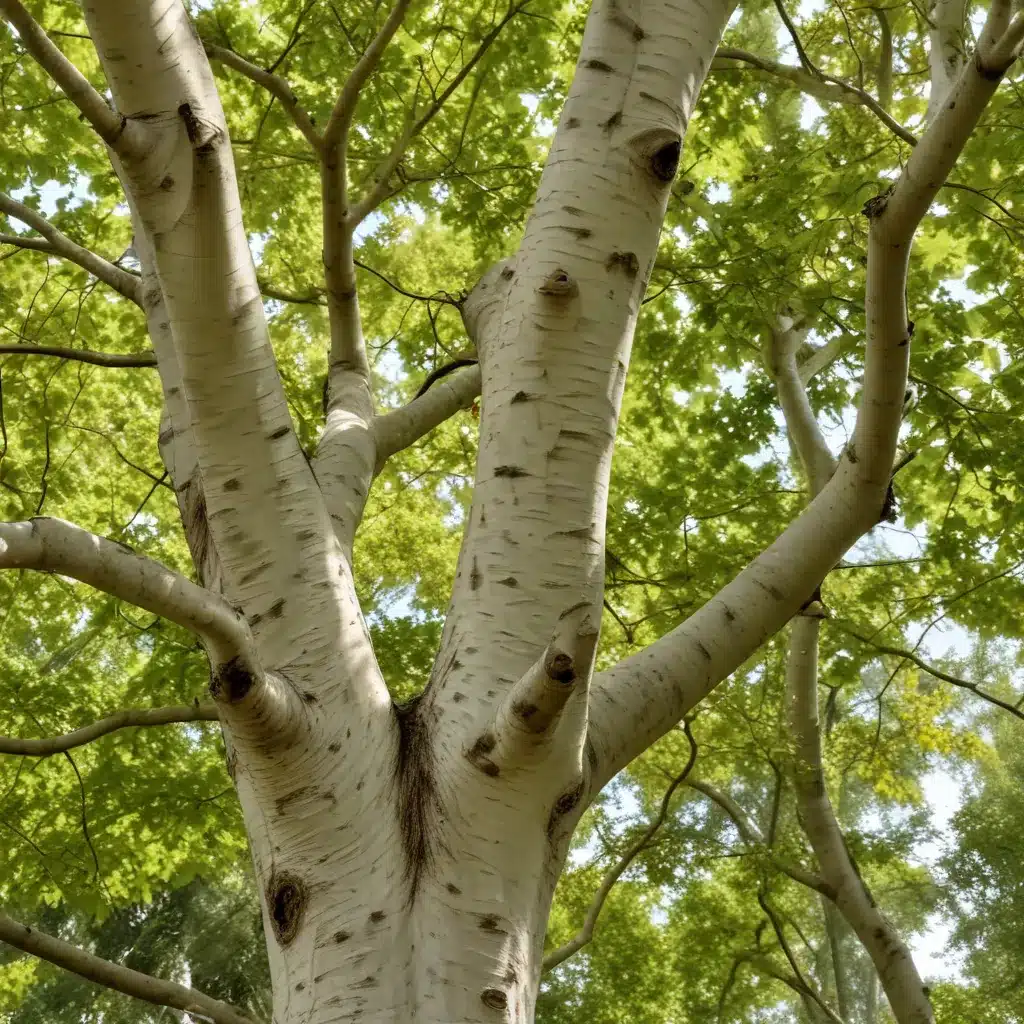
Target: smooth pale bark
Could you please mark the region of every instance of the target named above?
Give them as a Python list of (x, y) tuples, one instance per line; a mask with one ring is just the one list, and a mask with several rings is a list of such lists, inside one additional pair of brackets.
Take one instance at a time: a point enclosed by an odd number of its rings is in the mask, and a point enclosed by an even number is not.
[(929, 11), (929, 53), (930, 85), (926, 121), (931, 121), (959, 77), (966, 59), (965, 38), (967, 7), (965, 0), (935, 0)]

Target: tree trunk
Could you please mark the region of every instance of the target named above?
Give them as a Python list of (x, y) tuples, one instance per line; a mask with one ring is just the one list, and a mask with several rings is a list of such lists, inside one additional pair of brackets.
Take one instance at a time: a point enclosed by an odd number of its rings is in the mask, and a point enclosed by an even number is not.
[[(238, 677), (229, 663), (214, 667), (232, 768), (249, 832), (270, 951), (276, 1024), (359, 1021), (480, 1022), (532, 1020), (549, 906), (574, 824), (590, 796), (591, 767), (585, 755), (586, 701), (602, 601), (604, 515), (613, 441), (635, 323), (653, 259), (685, 128), (728, 16), (728, 3), (597, 1), (589, 17), (577, 71), (518, 257), (483, 281), (468, 306), (481, 359), (483, 419), (475, 495), (443, 642), (428, 690), (412, 707), (394, 707), (373, 658), (351, 584), (348, 552), (375, 459), (350, 439), (318, 455), (325, 503), (289, 427), (241, 220), (226, 128), (208, 65), (181, 5), (152, 1), (128, 6), (96, 2), (85, 11), (119, 111), (153, 131), (147, 147), (120, 158), (120, 171), (134, 214), (151, 326), (168, 404), (164, 448), (199, 571), (247, 618), (263, 678)], [(330, 431), (373, 416), (362, 406), (345, 411), (345, 396), (359, 391), (360, 366), (349, 363), (332, 383)], [(255, 720), (237, 709), (258, 690), (267, 710)], [(359, 334), (341, 315), (331, 331)], [(345, 193), (332, 185), (324, 193), (337, 207)], [(338, 162), (325, 159), (327, 180), (335, 183)], [(344, 492), (346, 473), (365, 482)], [(269, 442), (273, 458), (251, 457)]]

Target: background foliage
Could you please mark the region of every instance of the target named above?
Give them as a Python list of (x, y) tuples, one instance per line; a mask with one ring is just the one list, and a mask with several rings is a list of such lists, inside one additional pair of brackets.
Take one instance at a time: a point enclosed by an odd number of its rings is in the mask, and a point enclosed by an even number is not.
[[(904, 427), (903, 445), (918, 455), (898, 477), (898, 521), (878, 528), (826, 582), (822, 663), (831, 792), (859, 868), (898, 925), (936, 952), (950, 933), (933, 994), (941, 1021), (1024, 1021), (1019, 949), (1023, 904), (1020, 721), (847, 633), (908, 649), (1014, 703), (1021, 698), (1022, 408), (1024, 353), (1020, 140), (1024, 103), (1016, 77), (1000, 90), (915, 246), (909, 285), (917, 405)], [(897, 172), (909, 149), (861, 104), (819, 103), (780, 78), (735, 63), (713, 70), (693, 120), (636, 341), (616, 456), (608, 522), (607, 601), (600, 658), (607, 664), (661, 635), (701, 604), (778, 533), (804, 502), (761, 353), (767, 329), (782, 307), (807, 317), (813, 344), (835, 343), (839, 358), (812, 382), (811, 397), (837, 452), (846, 439), (861, 370), (866, 222), (859, 210)], [(128, 730), (44, 761), (0, 758), (0, 896), (12, 913), (130, 965), (181, 979), (259, 1013), (266, 1009), (266, 968), (243, 831), (215, 726)], [(534, 0), (516, 17), (402, 162), (403, 191), (360, 231), (361, 302), (384, 404), (408, 401), (427, 373), (467, 348), (453, 298), (517, 243), (575, 59), (585, 11), (581, 3)], [(789, 971), (767, 905), (805, 975), (828, 996), (835, 985), (820, 900), (779, 873), (765, 849), (745, 844), (718, 805), (682, 786), (665, 827), (612, 892), (594, 943), (546, 979), (538, 1018), (546, 1022), (738, 1022), (807, 1019), (808, 1004), (765, 970)], [(160, 405), (157, 375), (21, 355), (0, 357), (0, 519), (58, 515), (189, 571), (173, 498), (156, 450)], [(0, 732), (24, 736), (61, 733), (123, 707), (184, 703), (204, 694), (205, 659), (185, 633), (63, 578), (6, 572), (0, 579)], [(467, 411), (391, 462), (375, 486), (358, 544), (358, 582), (384, 672), (399, 698), (423, 685), (436, 647), (472, 483), (477, 418)], [(281, 108), (249, 80), (218, 66), (254, 255), (267, 290), (272, 337), (301, 441), (314, 445), (326, 359), (316, 167)], [(7, 32), (0, 39), (1, 188), (43, 212), (70, 237), (115, 260), (132, 238), (118, 183), (90, 130)], [(790, 743), (780, 716), (782, 642), (773, 641), (697, 710), (698, 774), (737, 800), (779, 854), (810, 864), (787, 782)], [(367, 1), (219, 0), (193, 4), (201, 34), (264, 67), (275, 64), (320, 123), (380, 12)], [(134, 353), (148, 348), (142, 315), (72, 265), (5, 245), (0, 251), (0, 322), (6, 340)], [(444, 86), (507, 7), (485, 3), (416, 5), (359, 106), (353, 166), (359, 174), (385, 154), (411, 103)], [(550, 923), (553, 945), (576, 932), (600, 880), (687, 760), (688, 744), (673, 733), (620, 777), (581, 825)], [(0, 953), (0, 1021), (144, 1022), (171, 1016)], [(805, 47), (821, 69), (878, 92), (880, 17), (871, 8), (804, 3), (793, 13)], [(894, 38), (892, 116), (920, 132), (927, 84), (926, 15), (909, 1), (885, 10)], [(773, 4), (752, 0), (731, 21), (725, 44), (798, 66)], [(47, 0), (28, 5), (94, 83), (102, 80), (75, 2)], [(839, 935), (859, 1021), (885, 1020), (856, 940)]]

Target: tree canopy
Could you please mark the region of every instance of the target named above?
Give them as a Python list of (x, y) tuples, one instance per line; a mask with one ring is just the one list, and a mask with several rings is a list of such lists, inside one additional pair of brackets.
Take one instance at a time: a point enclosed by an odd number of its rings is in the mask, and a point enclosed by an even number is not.
[[(1024, 883), (1020, 862), (1024, 507), (1019, 452), (1024, 445), (1023, 98), (1017, 69), (996, 95), (916, 239), (910, 266), (911, 384), (890, 514), (825, 580), (820, 672), (828, 786), (855, 863), (912, 947), (946, 944), (943, 971), (926, 964), (940, 1021), (1024, 1022), (1024, 977), (1018, 964)], [(800, 354), (812, 406), (835, 456), (847, 442), (863, 367), (866, 205), (904, 166), (928, 115), (930, 8), (911, 2), (882, 7), (752, 1), (736, 10), (690, 125), (634, 347), (609, 493), (605, 611), (597, 664), (608, 666), (674, 627), (756, 556), (807, 503), (807, 488), (788, 442), (767, 352), (780, 315), (806, 333)], [(6, 572), (0, 581), (0, 899), (15, 916), (142, 970), (192, 979), (198, 988), (258, 1013), (267, 1008), (261, 932), (241, 818), (207, 702), (208, 668), (200, 646), (180, 628), (59, 575)], [(549, 928), (551, 951), (576, 936), (609, 869), (620, 866), (589, 943), (545, 975), (538, 1020), (709, 1023), (827, 1019), (817, 1000), (844, 1005), (848, 1022), (885, 1020), (871, 964), (817, 892), (792, 876), (812, 863), (792, 795), (793, 740), (783, 702), (784, 642), (776, 637), (614, 782), (580, 825)], [(0, 520), (60, 516), (190, 574), (191, 562), (159, 449), (161, 397), (142, 310), (65, 255), (73, 242), (104, 255), (131, 279), (138, 267), (123, 192), (94, 133), (10, 31), (0, 32), (0, 213)], [(458, 306), (484, 270), (516, 248), (576, 58), (587, 4), (555, 0), (415, 4), (357, 104), (350, 158), (355, 189), (369, 194), (397, 138), (414, 133), (356, 241), (361, 305), (378, 392), (396, 409), (451, 362), (473, 358)], [(320, 126), (383, 13), (362, 0), (214, 0), (190, 5), (215, 70), (231, 133), (247, 228), (295, 430), (310, 455), (321, 420), (329, 333), (322, 281), (319, 177), (291, 108), (295, 101)], [(374, 486), (356, 544), (356, 580), (385, 678), (399, 699), (424, 687), (438, 644), (472, 485), (479, 418), (472, 407), (389, 461)], [(0, 1020), (134, 1022), (170, 1018), (13, 953), (0, 953)], [(196, 705), (192, 722), (115, 730), (80, 746), (24, 754), (8, 739), (63, 735), (126, 709)], [(44, 0), (26, 6), (93, 83), (103, 80), (76, 2)], [(985, 11), (969, 4), (968, 38)]]

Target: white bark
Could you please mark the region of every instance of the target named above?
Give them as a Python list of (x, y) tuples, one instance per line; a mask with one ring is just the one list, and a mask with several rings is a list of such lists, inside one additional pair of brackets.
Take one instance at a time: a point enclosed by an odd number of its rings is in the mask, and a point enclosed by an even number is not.
[(957, 81), (966, 60), (965, 33), (967, 9), (966, 0), (935, 0), (929, 11), (929, 52), (930, 84), (926, 121), (930, 123)]

